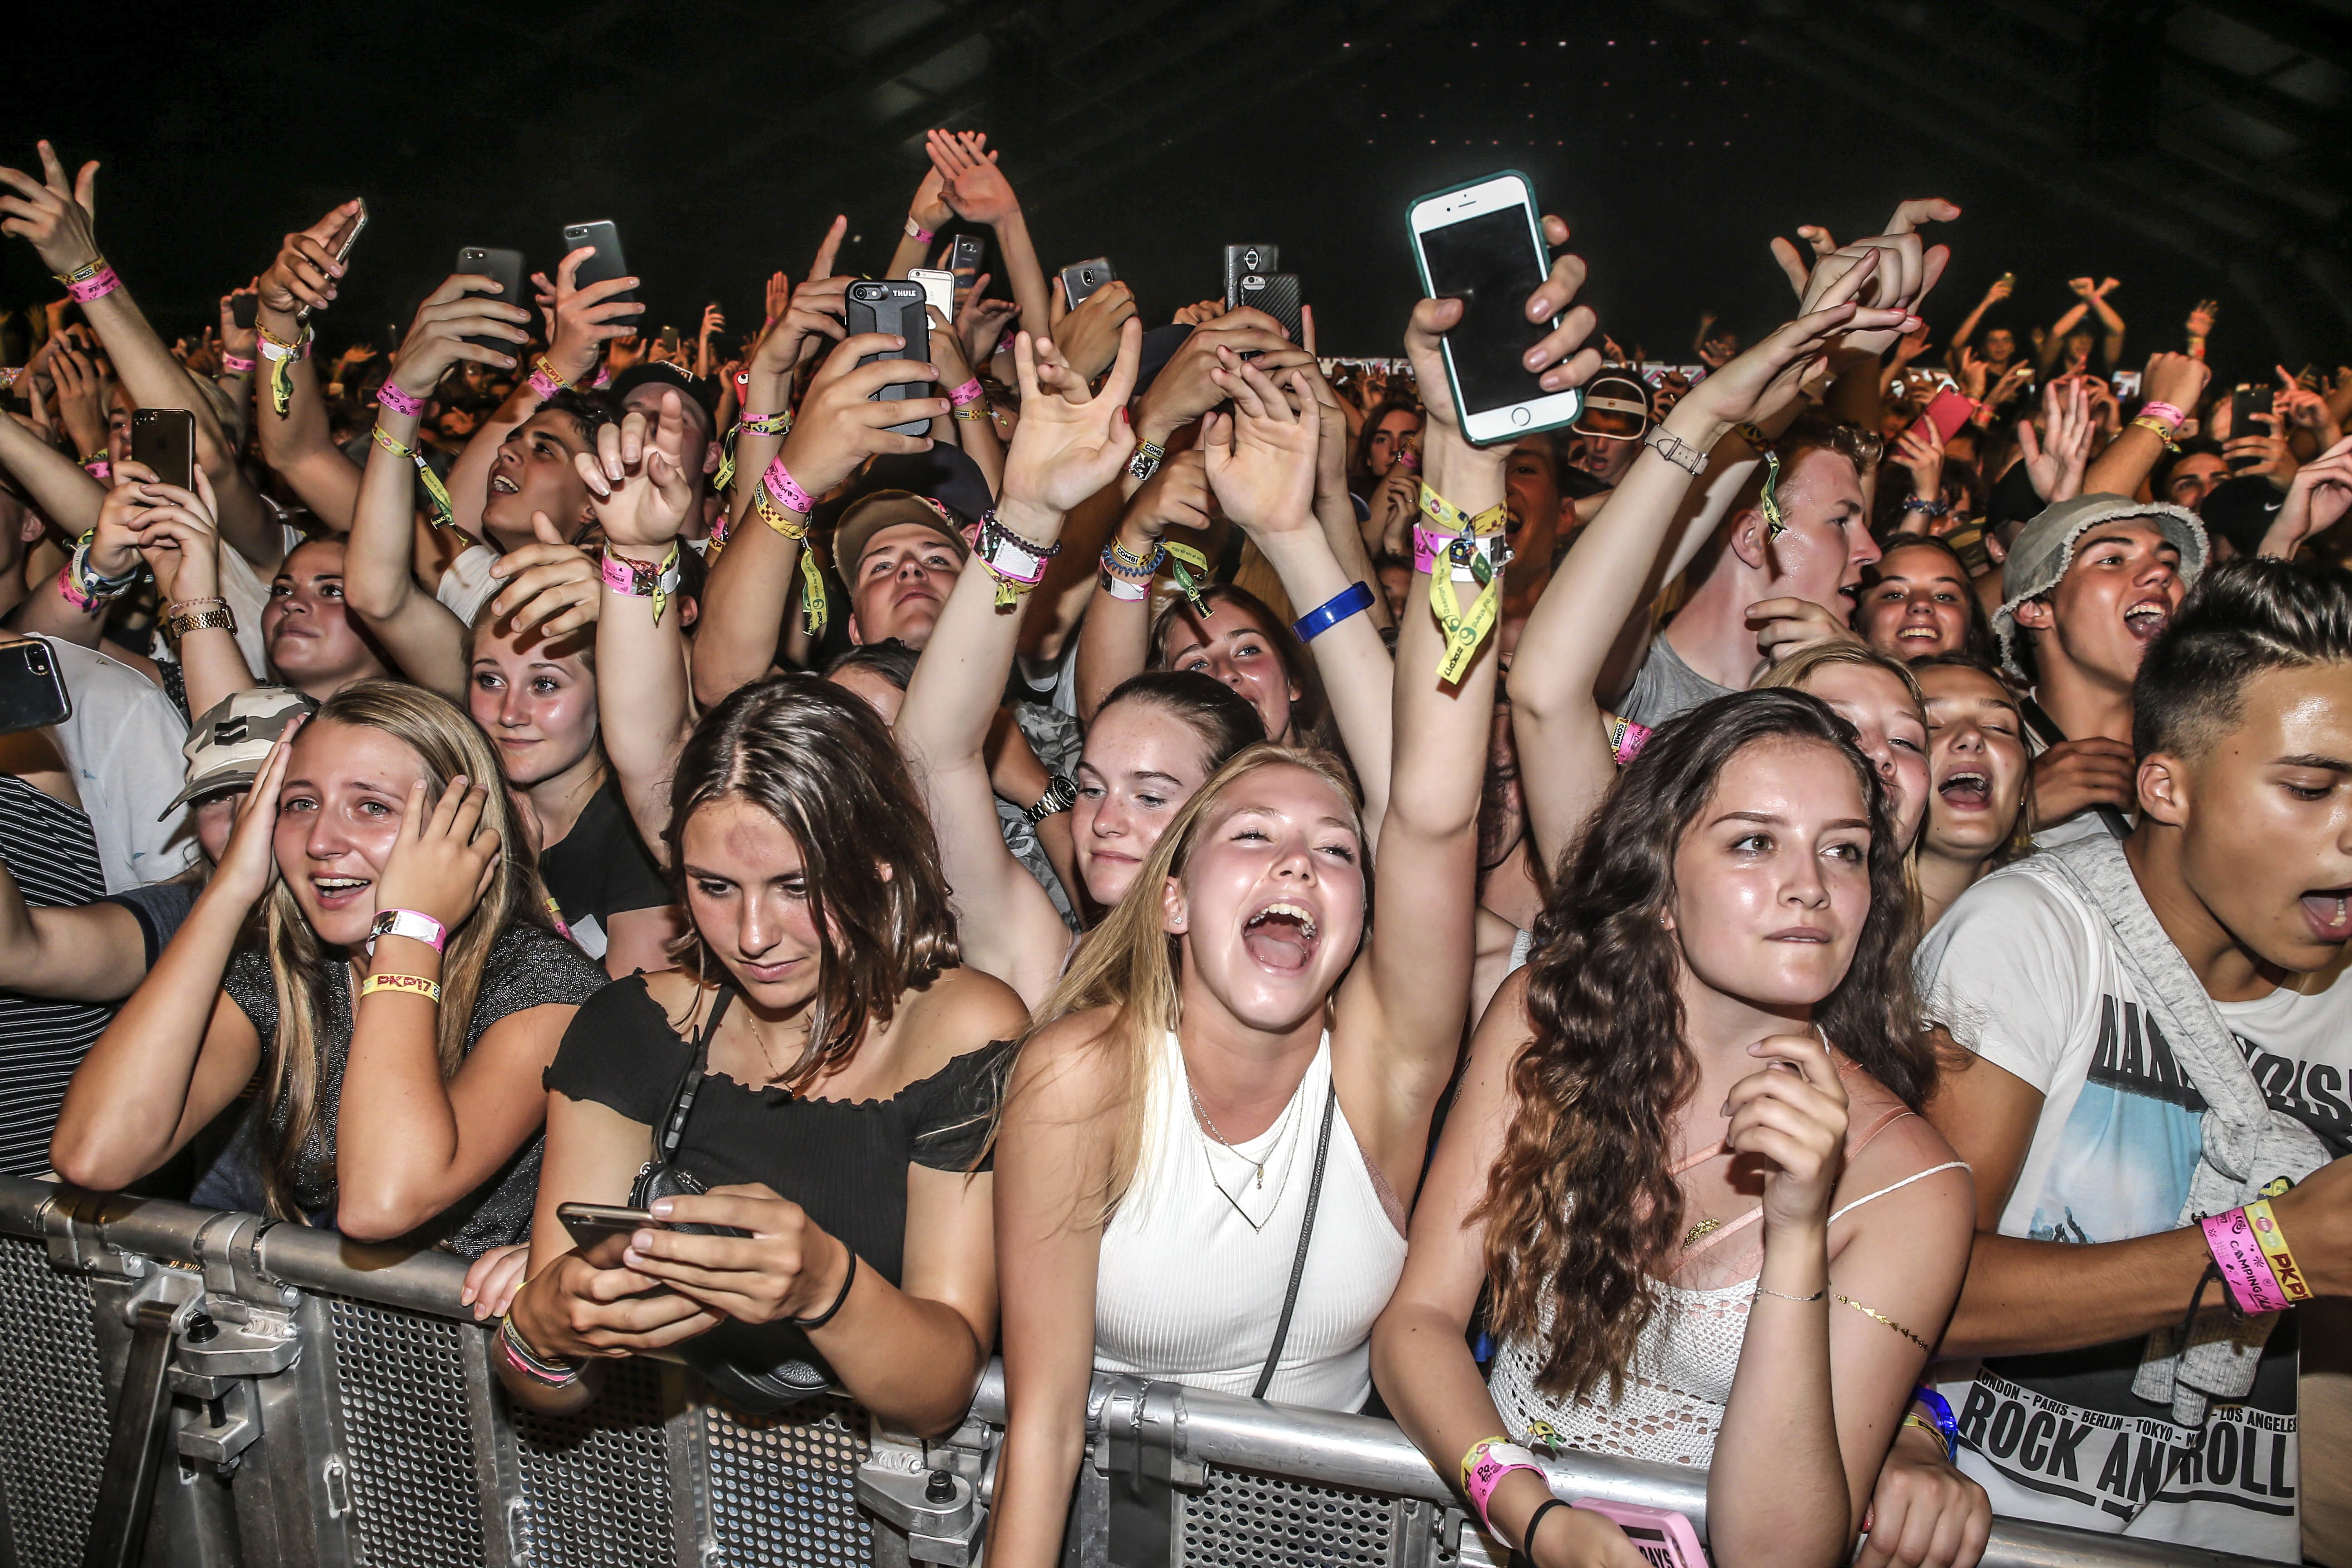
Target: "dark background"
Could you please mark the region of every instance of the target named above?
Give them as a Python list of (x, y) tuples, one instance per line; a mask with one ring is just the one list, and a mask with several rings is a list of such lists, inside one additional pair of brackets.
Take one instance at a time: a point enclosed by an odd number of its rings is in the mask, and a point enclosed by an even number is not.
[[(608, 3), (561, 8), (450, 4), (296, 11), (85, 5), (56, 36), (19, 32), (0, 123), (0, 162), (36, 169), (35, 137), (53, 137), (69, 168), (97, 157), (100, 239), (167, 337), (213, 320), (217, 295), (266, 265), (281, 235), (356, 193), (373, 216), (322, 338), (391, 340), (463, 244), (514, 247), (551, 268), (563, 223), (613, 218), (658, 325), (693, 334), (703, 302), (719, 300), (735, 333), (757, 327), (766, 273), (801, 275), (832, 212), (851, 216), (846, 269), (883, 267), (920, 173), (925, 124), (985, 129), (1023, 198), (1046, 268), (1108, 254), (1156, 324), (1181, 303), (1217, 292), (1224, 242), (1276, 241), (1319, 318), (1324, 353), (1391, 354), (1416, 287), (1402, 218), (1411, 197), (1503, 166), (1521, 168), (1575, 231), (1605, 331), (1651, 357), (1686, 360), (1702, 309), (1752, 337), (1787, 314), (1791, 300), (1766, 243), (1810, 221), (1847, 238), (1876, 231), (1899, 197), (1947, 195), (1965, 216), (1935, 231), (1957, 254), (1927, 311), (1939, 343), (1995, 276), (2014, 269), (2019, 294), (1990, 319), (2024, 331), (2068, 308), (2068, 277), (2116, 275), (2131, 363), (2179, 343), (2182, 316), (2200, 296), (2222, 302), (2213, 353), (2224, 374), (2263, 374), (2277, 356), (2333, 366), (2352, 354), (2343, 259), (2341, 129), (2255, 171), (2239, 149), (2187, 160), (2158, 140), (2199, 135), (2192, 115), (2149, 108), (2197, 71), (2292, 120), (2342, 94), (2325, 26), (2252, 75), (2195, 53), (2215, 16), (2195, 6), (2138, 5), (2142, 59), (2099, 52), (2116, 5), (1992, 6), (1967, 23), (1913, 5), (1782, 4), (1763, 14), (1689, 5), (1125, 5), (889, 0), (828, 6)], [(26, 245), (0, 246), (0, 306), (57, 296)], [(2326, 22), (2340, 0), (2294, 0), (2273, 10)], [(2071, 17), (2078, 40), (2036, 30)]]

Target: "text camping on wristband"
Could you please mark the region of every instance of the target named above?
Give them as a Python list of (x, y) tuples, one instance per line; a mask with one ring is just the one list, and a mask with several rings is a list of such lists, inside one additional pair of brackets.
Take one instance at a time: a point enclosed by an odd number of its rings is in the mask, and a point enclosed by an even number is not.
[(1545, 282), (1549, 271), (1531, 183), (1517, 171), (1507, 171), (1416, 199), (1409, 207), (1409, 226), (1424, 295), (1464, 301), (1462, 318), (1440, 341), (1449, 384), (1464, 435), (1474, 444), (1487, 445), (1567, 425), (1578, 416), (1583, 400), (1578, 388), (1549, 392), (1523, 358), (1559, 321), (1529, 321), (1525, 301)]

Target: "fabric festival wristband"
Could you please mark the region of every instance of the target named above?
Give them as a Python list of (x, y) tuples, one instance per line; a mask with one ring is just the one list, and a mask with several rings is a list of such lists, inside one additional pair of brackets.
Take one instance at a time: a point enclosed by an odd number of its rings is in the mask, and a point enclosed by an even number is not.
[(410, 395), (388, 378), (378, 387), (377, 395), (380, 406), (397, 415), (413, 417), (422, 415), (425, 404), (425, 399)]
[(68, 281), (67, 285), (68, 292), (75, 302), (86, 304), (97, 300), (117, 290), (121, 286), (121, 279), (110, 265), (100, 265), (98, 271), (89, 277)]
[(1488, 1510), (1493, 1492), (1508, 1474), (1519, 1470), (1528, 1471), (1549, 1482), (1531, 1451), (1515, 1445), (1495, 1444), (1481, 1453), (1470, 1468), (1465, 1493), (1475, 1508), (1483, 1523), (1490, 1534), (1494, 1528)]
[(437, 1006), (443, 999), (440, 984), (427, 977), (404, 973), (371, 974), (361, 985), (358, 994), (362, 998), (380, 992), (404, 993), (421, 995)]
[(2160, 419), (2143, 415), (2131, 420), (2131, 427), (2145, 429), (2155, 436), (2168, 449), (2176, 452), (2179, 449), (2176, 438), (2178, 427), (2168, 425)]
[(977, 400), (983, 395), (980, 379), (975, 375), (948, 393), (952, 407), (961, 408)]
[(1308, 642), (1349, 618), (1370, 608), (1373, 601), (1372, 591), (1360, 580), (1357, 580), (1324, 604), (1307, 612), (1294, 622), (1294, 631), (1302, 642)]
[(2280, 1289), (2288, 1301), (2298, 1303), (2312, 1299), (2314, 1291), (2290, 1248), (2266, 1196), (2245, 1205), (2244, 1211), (2256, 1241)]
[(404, 445), (390, 436), (380, 424), (373, 427), (372, 437), (375, 444), (390, 453), (413, 463), (426, 491), (434, 510), (433, 523), (436, 528), (455, 527), (454, 507), (444, 482), (429, 465), (420, 448)]
[[(1416, 572), (1434, 575), (1439, 559), (1451, 559), (1455, 545), (1461, 542), (1462, 535), (1441, 533), (1417, 524), (1414, 531)], [(1505, 547), (1501, 534), (1471, 535), (1469, 549), (1486, 563), (1490, 577), (1508, 558), (1496, 559)], [(1451, 575), (1455, 582), (1482, 583), (1475, 566), (1454, 559)]]
[(668, 550), (657, 563), (638, 561), (614, 554), (608, 546), (601, 554), (600, 575), (604, 586), (625, 595), (651, 598), (655, 624), (658, 626), (669, 598), (677, 592), (681, 581), (679, 544), (673, 539)]
[(536, 362), (527, 378), (528, 384), (538, 396), (543, 401), (551, 400), (565, 389), (562, 384), (543, 367), (544, 361)]
[(305, 327), (296, 339), (289, 341), (277, 338), (266, 328), (258, 329), (258, 354), (271, 363), (268, 383), (274, 412), (282, 416), (288, 412), (292, 399), (291, 361), (308, 358), (312, 339), (310, 329)]
[(592, 389), (603, 389), (608, 387), (614, 378), (609, 363), (600, 361), (595, 377), (591, 384)]
[(804, 518), (812, 514), (814, 509), (814, 503), (809, 496), (795, 480), (780, 456), (771, 462), (761, 481), (780, 506)]
[(232, 353), (224, 349), (221, 357), (225, 372), (230, 374), (243, 374), (251, 373), (257, 365), (254, 359)]
[(2290, 1304), (2253, 1235), (2245, 1208), (2238, 1208), (2200, 1221), (2207, 1244), (2237, 1306), (2248, 1315), (2282, 1310)]
[(56, 582), (59, 596), (71, 606), (85, 614), (89, 614), (102, 606), (104, 601), (85, 593), (76, 584), (71, 564), (60, 571)]
[(385, 936), (397, 936), (423, 942), (439, 952), (446, 951), (448, 931), (441, 921), (421, 911), (404, 909), (390, 909), (379, 912), (371, 926), (367, 950), (373, 955), (375, 941)]
[(100, 457), (85, 463), (81, 466), (92, 477), (100, 480), (110, 480), (110, 462), (107, 458)]
[(1612, 716), (1608, 719), (1610, 745), (1614, 762), (1621, 767), (1633, 762), (1646, 745), (1654, 733), (1653, 730), (1621, 716)]

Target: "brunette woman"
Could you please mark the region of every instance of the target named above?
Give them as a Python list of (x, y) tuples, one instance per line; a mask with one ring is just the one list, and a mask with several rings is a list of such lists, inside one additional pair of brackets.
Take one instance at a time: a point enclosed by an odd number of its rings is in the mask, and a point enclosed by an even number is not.
[[(330, 1225), (361, 1239), (434, 1241), (467, 1255), (518, 1239), (529, 1222), (538, 1168), (541, 1098), (534, 1089), (575, 1009), (603, 981), (601, 971), (549, 927), (537, 868), (482, 732), (447, 700), (402, 683), (367, 680), (344, 689), (277, 745), (246, 800), (218, 867), (181, 928), (74, 1077), (52, 1147), (58, 1171), (83, 1186), (115, 1188), (159, 1166), (262, 1075), (270, 1208), (281, 1217)], [(238, 949), (251, 910), (267, 899), (264, 944)]]
[(1967, 565), (1945, 538), (1900, 533), (1886, 542), (1881, 559), (1869, 568), (1853, 616), (1855, 633), (1879, 652), (1903, 661), (1960, 652), (1989, 665), (1997, 662), (1998, 647)]
[[(997, 1142), (997, 1218), (1009, 1422), (992, 1513), (992, 1561), (1022, 1568), (1056, 1562), (1084, 1439), (1088, 1378), (1101, 1368), (1327, 1409), (1356, 1410), (1369, 1396), (1366, 1336), (1402, 1262), (1402, 1205), (1418, 1178), (1431, 1113), (1453, 1067), (1469, 996), (1478, 799), (1495, 683), (1493, 648), (1475, 646), (1438, 676), (1447, 640), (1431, 615), (1406, 616), (1393, 684), (1393, 752), (1380, 865), (1410, 902), (1393, 920), (1370, 924), (1369, 839), (1344, 770), (1329, 756), (1268, 743), (1244, 750), (1192, 798), (1155, 847), (1129, 894), (1080, 947), (1021, 1050)], [(1278, 517), (1304, 513), (1312, 489), (1316, 432), (1254, 368), (1213, 373), (1236, 411), (1204, 423), (1212, 482)], [(1504, 451), (1472, 448), (1433, 395), (1427, 478), (1437, 497), (1499, 530)], [(1407, 338), (1425, 388), (1444, 385), (1437, 342), (1460, 304), (1421, 303)], [(1541, 345), (1552, 385), (1571, 385), (1598, 365), (1590, 350), (1562, 366), (1589, 324), (1581, 314)], [(1566, 260), (1529, 304), (1534, 315), (1565, 311), (1577, 265)], [(1015, 524), (1024, 539), (1050, 544), (1058, 517)]]
[[(593, 1397), (593, 1361), (674, 1346), (740, 1402), (769, 1409), (835, 1383), (893, 1426), (935, 1434), (961, 1420), (996, 1334), (989, 1175), (972, 1169), (993, 1111), (1005, 1047), (1024, 1013), (1006, 986), (961, 964), (929, 821), (881, 720), (858, 696), (812, 677), (782, 676), (743, 687), (687, 731), (688, 677), (674, 607), (655, 595), (696, 493), (681, 456), (674, 393), (656, 423), (633, 412), (584, 464), (613, 561), (640, 563), (606, 575), (598, 633), (607, 713), (625, 704), (632, 741), (614, 759), (633, 805), (667, 809), (661, 845), (693, 927), (678, 969), (617, 981), (588, 1003), (547, 1078), (551, 1158), (541, 1185), (529, 1274), (501, 1329), (501, 1372), (520, 1398), (560, 1409)], [(576, 1250), (557, 1213), (564, 1202), (624, 1205), (658, 1191), (648, 1227)], [(661, 1186), (635, 1191), (649, 1158), (665, 1168)]]
[(1923, 696), (1929, 742), (1931, 789), (1916, 860), (1916, 883), (1922, 901), (1922, 930), (1930, 927), (1975, 880), (2031, 850), (2031, 763), (2017, 697), (1991, 667), (1958, 653), (1917, 662), (1912, 668)]

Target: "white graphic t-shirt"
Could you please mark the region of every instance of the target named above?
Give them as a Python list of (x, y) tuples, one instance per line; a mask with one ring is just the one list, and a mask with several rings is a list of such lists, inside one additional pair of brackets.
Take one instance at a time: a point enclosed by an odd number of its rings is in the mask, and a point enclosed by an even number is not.
[[(2178, 1228), (2200, 1150), (2203, 1101), (2119, 963), (2105, 920), (2073, 891), (2037, 873), (2031, 858), (1972, 887), (1923, 942), (1916, 964), (1930, 1014), (1975, 1053), (2038, 1088), (2045, 1097), (2032, 1141), (2000, 1222), (2002, 1235), (2082, 1245), (2123, 1240)], [(2253, 1388), (2241, 1404), (2214, 1406), (2200, 1431), (2175, 1426), (2168, 1409), (2131, 1394), (2144, 1336), (2074, 1352), (1943, 1363), (1937, 1372), (1959, 1423), (1962, 1468), (1989, 1489), (1996, 1513), (2291, 1562), (2299, 1560), (2295, 1314), (2286, 1312), (2269, 1339)], [(2341, 963), (2253, 1002), (2216, 1004), (2272, 1106), (2311, 1127), (2337, 1158), (2352, 1151), (2352, 985)]]

